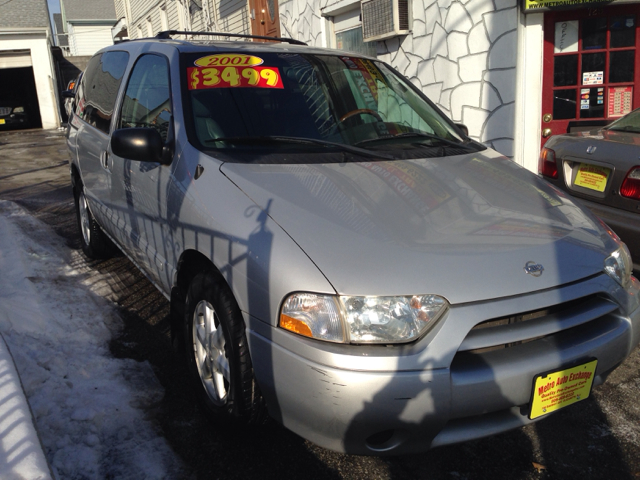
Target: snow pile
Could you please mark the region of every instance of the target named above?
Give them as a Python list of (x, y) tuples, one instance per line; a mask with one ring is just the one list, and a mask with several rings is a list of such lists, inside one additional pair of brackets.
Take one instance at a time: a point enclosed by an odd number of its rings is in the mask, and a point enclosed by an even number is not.
[(5, 480), (30, 479), (47, 480), (51, 478), (46, 460), (40, 446), (36, 431), (32, 422), (32, 416), (22, 390), (21, 384), (12, 359), (5, 343), (0, 336), (0, 478)]
[(95, 292), (105, 282), (87, 267), (79, 252), (72, 251), (45, 225), (11, 202), (0, 201), (0, 330), (13, 356), (38, 428), (46, 455), (55, 476), (63, 479), (86, 478), (163, 478), (184, 476), (182, 465), (156, 427), (145, 417), (144, 408), (158, 403), (165, 394), (148, 363), (111, 357), (107, 342), (121, 329), (121, 321), (111, 304)]

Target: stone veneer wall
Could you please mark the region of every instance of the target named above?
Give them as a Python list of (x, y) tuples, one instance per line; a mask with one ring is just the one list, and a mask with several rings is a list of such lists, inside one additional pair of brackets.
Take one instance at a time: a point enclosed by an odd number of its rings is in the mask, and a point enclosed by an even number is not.
[[(514, 156), (516, 72), (518, 9), (516, 0), (412, 0), (412, 30), (409, 35), (378, 42), (378, 58), (387, 62), (406, 76), (447, 114), (453, 121), (463, 123), (469, 128), (470, 136), (509, 157)], [(289, 0), (279, 4), (282, 34), (305, 41), (311, 45), (321, 46), (323, 33), (320, 9), (335, 3), (329, 0)]]

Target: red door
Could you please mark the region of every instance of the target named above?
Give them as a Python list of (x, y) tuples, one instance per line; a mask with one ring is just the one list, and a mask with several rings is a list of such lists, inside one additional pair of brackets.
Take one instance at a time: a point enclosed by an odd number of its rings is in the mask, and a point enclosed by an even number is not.
[(575, 131), (587, 130), (604, 125), (640, 106), (640, 60), (637, 55), (640, 43), (640, 31), (638, 24), (640, 13), (637, 5), (620, 7), (584, 8), (568, 11), (545, 13), (542, 112), (542, 141), (543, 145), (548, 136)]
[(253, 35), (276, 37), (280, 37), (279, 13), (277, 0), (250, 0), (249, 4), (251, 11), (251, 30)]

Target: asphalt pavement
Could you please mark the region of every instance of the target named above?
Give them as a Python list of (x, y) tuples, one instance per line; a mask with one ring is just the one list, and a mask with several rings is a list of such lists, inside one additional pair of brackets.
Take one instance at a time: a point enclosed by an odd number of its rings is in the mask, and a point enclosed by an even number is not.
[[(478, 478), (519, 479), (640, 479), (640, 348), (636, 350), (609, 378), (605, 384), (595, 389), (590, 398), (527, 427), (492, 437), (463, 444), (435, 449), (420, 455), (381, 458), (346, 455), (325, 450), (304, 440), (273, 422), (253, 431), (234, 431), (208, 422), (199, 411), (190, 393), (182, 360), (170, 347), (167, 302), (123, 255), (109, 260), (86, 262), (97, 278), (109, 275), (111, 287), (104, 297), (117, 305), (124, 327), (119, 337), (112, 340), (110, 346), (113, 356), (149, 362), (166, 393), (160, 404), (148, 406), (148, 414), (190, 472), (189, 478), (231, 478), (254, 479), (275, 478), (370, 479), (474, 479)], [(52, 227), (71, 249), (80, 248), (68, 171), (68, 158), (63, 131), (32, 130), (0, 133), (0, 198), (15, 202)]]

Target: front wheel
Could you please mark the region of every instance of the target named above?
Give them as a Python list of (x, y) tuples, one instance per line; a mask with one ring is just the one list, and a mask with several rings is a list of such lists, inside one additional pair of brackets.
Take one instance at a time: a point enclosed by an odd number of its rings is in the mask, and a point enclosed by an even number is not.
[(81, 184), (74, 188), (74, 198), (76, 210), (77, 222), (81, 235), (81, 241), (82, 249), (86, 256), (92, 259), (101, 259), (110, 257), (114, 250), (114, 246), (112, 242), (102, 230), (91, 213), (84, 193)]
[(209, 272), (196, 275), (189, 286), (185, 307), (185, 351), (193, 387), (202, 404), (213, 419), (224, 422), (231, 421), (247, 425), (262, 423), (266, 415), (263, 401), (254, 379), (242, 315), (226, 283), (219, 275)]

